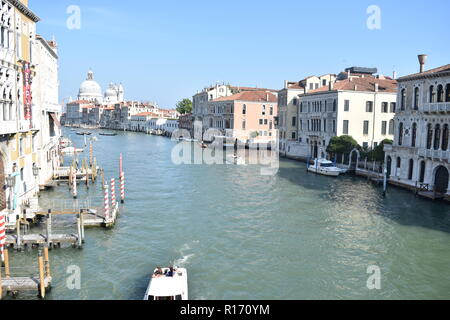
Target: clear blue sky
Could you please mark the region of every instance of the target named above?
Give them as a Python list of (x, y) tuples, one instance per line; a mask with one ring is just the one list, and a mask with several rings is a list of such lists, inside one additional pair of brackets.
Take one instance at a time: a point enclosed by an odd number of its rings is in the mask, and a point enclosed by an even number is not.
[[(395, 68), (399, 76), (418, 72), (417, 54), (424, 53), (429, 55), (427, 69), (450, 63), (449, 18), (450, 0), (432, 0), (422, 1), (402, 0), (304, 1), (300, 0), (256, 1), (235, 0), (221, 1), (151, 1), (147, 0), (125, 1), (97, 0), (29, 0), (31, 9), (43, 20), (38, 23), (38, 33), (48, 38), (54, 35), (59, 44), (60, 66), (60, 99), (76, 97), (80, 83), (85, 79), (87, 70), (91, 67), (104, 91), (109, 82), (123, 82), (127, 99), (157, 101), (161, 107), (172, 108), (179, 99), (190, 97), (205, 86), (220, 81), (243, 86), (256, 86), (280, 89), (284, 80), (299, 80), (314, 74), (337, 73), (350, 66), (377, 67), (382, 74), (391, 75)], [(81, 30), (69, 30), (66, 26), (68, 5), (78, 5), (81, 10)], [(381, 30), (368, 30), (366, 23), (369, 15), (365, 12), (371, 4), (381, 8)]]

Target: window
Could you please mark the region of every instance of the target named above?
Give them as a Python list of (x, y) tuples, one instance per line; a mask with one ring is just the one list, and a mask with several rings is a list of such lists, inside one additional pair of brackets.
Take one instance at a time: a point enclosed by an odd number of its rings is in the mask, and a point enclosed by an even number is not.
[(345, 100), (344, 105), (344, 111), (348, 112), (350, 107), (350, 102), (349, 100)]
[(367, 151), (368, 147), (368, 142), (363, 142), (363, 149), (366, 149)]
[(383, 102), (382, 105), (382, 111), (380, 112), (384, 113), (388, 113), (389, 106), (388, 102)]
[(323, 131), (326, 132), (327, 132), (327, 121), (325, 118), (323, 121)]
[(447, 84), (446, 87), (445, 100), (446, 102), (450, 102), (450, 84)]
[(262, 107), (262, 114), (263, 116), (266, 115), (266, 107), (264, 104)]
[(401, 167), (401, 159), (399, 156), (397, 159), (397, 168), (400, 169)]
[(296, 133), (294, 132), (292, 132), (292, 139), (295, 140), (296, 138)]
[(406, 89), (402, 89), (401, 94), (401, 111), (404, 111), (405, 110), (406, 98)]
[(263, 119), (260, 119), (259, 122), (260, 125), (263, 125)]
[(327, 81), (328, 80), (324, 79), (322, 81), (322, 86), (326, 86), (327, 85)]
[(271, 105), (270, 110), (270, 114), (272, 117), (274, 109)]
[(298, 102), (298, 101), (295, 97), (293, 100), (293, 105), (296, 106), (297, 106)]
[(373, 101), (367, 101), (366, 104), (366, 112), (372, 113), (373, 111)]
[(441, 148), (443, 151), (447, 151), (448, 150), (449, 140), (449, 125), (447, 124), (445, 124), (443, 128), (442, 146)]
[(311, 90), (315, 89), (314, 88), (314, 84), (312, 83), (310, 83), (309, 88)]
[(416, 87), (414, 93), (415, 91), (414, 96), (414, 110), (418, 110), (419, 102), (419, 87)]
[(344, 135), (348, 135), (349, 131), (349, 120), (344, 120), (343, 127), (343, 133)]
[(412, 147), (416, 147), (417, 131), (417, 124), (415, 123), (413, 123), (412, 130), (412, 136), (411, 145)]
[(364, 121), (363, 127), (364, 125), (363, 133), (364, 135), (368, 135), (369, 133), (369, 121)]
[(292, 126), (294, 126), (294, 128), (297, 124), (297, 119), (298, 118), (294, 117), (292, 119)]
[(429, 91), (429, 101), (430, 103), (434, 103), (435, 101), (435, 97), (434, 86), (430, 86)]
[(441, 133), (440, 124), (436, 124), (435, 131), (434, 150), (438, 150), (440, 146), (440, 139)]
[(413, 179), (414, 163), (414, 160), (412, 159), (410, 159), (409, 164), (409, 166), (408, 179), (411, 180)]
[(389, 135), (394, 135), (394, 120), (390, 120), (389, 123)]
[(390, 105), (390, 113), (395, 113), (396, 111), (396, 103), (394, 102), (393, 101)]
[(268, 120), (266, 119), (264, 119), (264, 125), (267, 125), (268, 124)]
[(387, 133), (387, 121), (382, 121), (382, 135), (386, 135)]
[(439, 103), (444, 102), (444, 93), (443, 86), (441, 85), (439, 85), (437, 89), (437, 102)]
[(398, 145), (401, 146), (402, 146), (403, 142), (403, 136), (404, 132), (403, 123), (400, 123), (399, 126), (399, 136)]
[(336, 120), (333, 120), (333, 133), (336, 133)]
[(243, 107), (243, 111), (242, 114), (245, 115), (246, 115), (247, 107), (244, 103)]
[(336, 112), (337, 103), (336, 98), (333, 102), (333, 112)]

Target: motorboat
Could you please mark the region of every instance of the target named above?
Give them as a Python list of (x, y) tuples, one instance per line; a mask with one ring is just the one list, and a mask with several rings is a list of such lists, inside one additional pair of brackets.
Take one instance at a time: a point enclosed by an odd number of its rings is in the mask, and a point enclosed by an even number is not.
[(332, 162), (328, 160), (324, 159), (315, 159), (313, 164), (308, 165), (308, 171), (314, 173), (323, 175), (327, 176), (331, 176), (335, 177), (339, 176), (342, 172), (343, 171), (339, 168)]
[(84, 152), (84, 149), (78, 149), (74, 147), (68, 147), (61, 150), (62, 155), (63, 154), (71, 154), (80, 153)]
[(82, 136), (89, 136), (93, 134), (90, 132), (78, 132), (75, 134)]
[(188, 300), (188, 288), (187, 269), (174, 267), (172, 268), (158, 268), (154, 270), (148, 287), (143, 300), (158, 301), (165, 301)]
[(104, 136), (117, 136), (117, 133), (99, 133), (99, 135)]

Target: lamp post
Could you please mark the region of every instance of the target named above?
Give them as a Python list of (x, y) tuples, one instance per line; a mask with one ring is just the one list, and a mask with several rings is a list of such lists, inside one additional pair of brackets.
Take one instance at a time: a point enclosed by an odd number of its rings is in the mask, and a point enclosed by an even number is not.
[(9, 200), (10, 198), (9, 205), (9, 209), (12, 210), (12, 202), (14, 194), (14, 189), (16, 181), (16, 177), (12, 175), (9, 175), (6, 179), (7, 186), (11, 191), (10, 190), (10, 195)]
[(40, 169), (34, 162), (32, 170), (33, 171), (33, 175), (35, 178), (35, 196), (37, 196), (39, 191), (38, 180), (38, 178)]

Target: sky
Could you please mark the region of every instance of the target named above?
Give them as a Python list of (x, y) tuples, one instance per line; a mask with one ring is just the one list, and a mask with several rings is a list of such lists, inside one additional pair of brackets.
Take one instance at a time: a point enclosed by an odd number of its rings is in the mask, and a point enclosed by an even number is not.
[[(60, 102), (66, 102), (69, 97), (76, 98), (79, 87), (91, 67), (96, 79), (105, 91), (110, 82), (121, 82), (125, 88), (125, 99), (130, 100), (155, 101), (163, 108), (174, 108), (177, 101), (191, 97), (200, 90), (219, 81), (235, 85), (281, 89), (285, 80), (298, 81), (312, 75), (338, 73), (350, 66), (377, 67), (380, 74), (391, 76), (394, 70), (400, 76), (418, 72), (417, 54), (428, 54), (427, 70), (450, 63), (450, 42), (448, 37), (450, 4), (449, 0), (374, 0), (310, 1), (296, 0), (260, 1), (246, 0), (208, 1), (199, 0), (185, 1), (169, 1), (137, 0), (133, 1), (89, 0), (29, 0), (29, 6), (41, 19), (37, 26), (37, 33), (49, 39), (55, 36), (59, 46)], [(80, 28), (72, 28), (75, 15), (67, 10), (73, 5), (80, 9)], [(375, 19), (374, 11), (367, 9), (373, 5), (379, 7), (380, 19)]]

